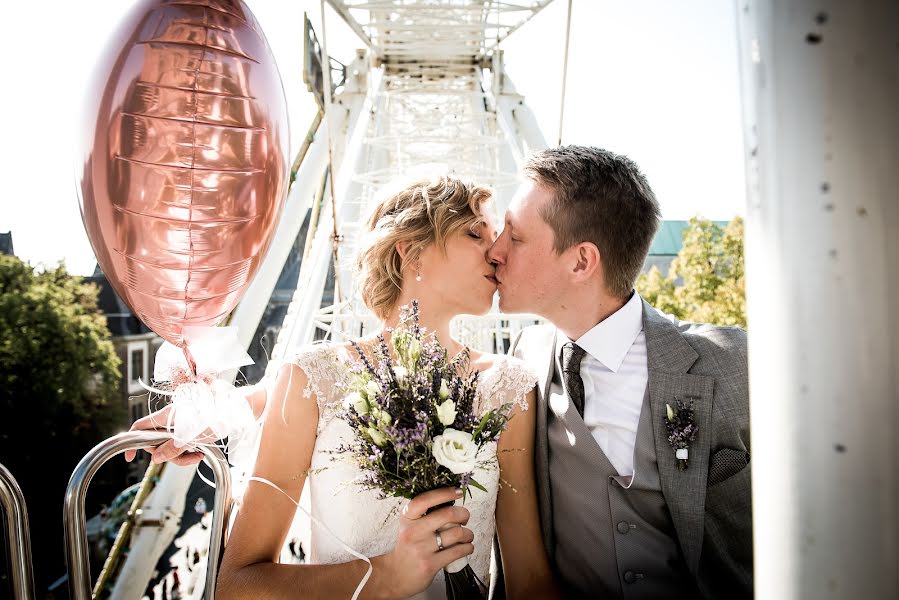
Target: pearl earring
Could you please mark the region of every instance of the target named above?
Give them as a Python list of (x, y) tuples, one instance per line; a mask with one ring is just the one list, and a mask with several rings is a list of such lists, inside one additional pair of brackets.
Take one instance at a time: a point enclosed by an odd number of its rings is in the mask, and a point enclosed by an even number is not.
[(415, 279), (417, 282), (421, 282), (422, 280), (421, 274), (419, 270), (417, 270)]

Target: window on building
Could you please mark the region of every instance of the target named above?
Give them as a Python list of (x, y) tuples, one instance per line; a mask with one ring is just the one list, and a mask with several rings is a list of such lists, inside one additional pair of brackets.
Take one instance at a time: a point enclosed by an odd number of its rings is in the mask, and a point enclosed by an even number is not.
[(128, 343), (126, 357), (127, 365), (127, 386), (129, 394), (142, 393), (144, 390), (139, 382), (148, 383), (150, 374), (148, 366), (149, 352), (149, 346), (147, 341), (141, 340)]
[(130, 370), (132, 383), (138, 383), (138, 380), (146, 381), (143, 371), (144, 359), (144, 349), (132, 349), (130, 358), (131, 366)]

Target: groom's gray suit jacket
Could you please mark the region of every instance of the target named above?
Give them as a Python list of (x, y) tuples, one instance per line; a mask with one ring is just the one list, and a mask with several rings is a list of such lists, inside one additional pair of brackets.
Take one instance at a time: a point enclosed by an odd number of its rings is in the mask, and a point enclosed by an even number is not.
[[(643, 301), (643, 321), (647, 350), (648, 378), (646, 407), (652, 415), (643, 415), (643, 439), (649, 451), (641, 453), (652, 459), (653, 443), (661, 495), (658, 502), (667, 508), (673, 543), (669, 544), (675, 557), (665, 561), (687, 571), (684, 575), (704, 598), (752, 598), (752, 542), (749, 420), (746, 334), (741, 328), (677, 322)], [(601, 561), (633, 562), (634, 555), (622, 557), (614, 543), (618, 556), (595, 556), (604, 545), (591, 538), (598, 532), (608, 531), (613, 540), (616, 526), (602, 503), (583, 498), (586, 487), (581, 482), (568, 480), (592, 477), (590, 473), (572, 471), (553, 477), (551, 455), (559, 437), (551, 434), (553, 416), (547, 403), (553, 389), (558, 389), (559, 376), (555, 373), (556, 329), (546, 324), (525, 329), (513, 343), (509, 352), (524, 360), (538, 372), (535, 459), (536, 475), (541, 524), (546, 551), (563, 586), (575, 596), (587, 595), (582, 582), (564, 580), (573, 572), (556, 562), (559, 554), (586, 553), (578, 568), (594, 563), (608, 574), (608, 564), (601, 566)], [(679, 471), (674, 451), (668, 441), (665, 423), (666, 403), (674, 406), (674, 398), (692, 397), (698, 434), (689, 449), (689, 467)], [(608, 520), (594, 529), (573, 527), (558, 533), (553, 523), (565, 515), (554, 514), (554, 494), (558, 505), (590, 512), (577, 518)], [(682, 597), (677, 593), (659, 595), (658, 589), (641, 596), (637, 586), (626, 586), (620, 594), (629, 597)], [(500, 560), (492, 598), (504, 598)], [(642, 508), (637, 500), (629, 508), (639, 513)], [(556, 448), (559, 455), (570, 449)], [(600, 470), (593, 477), (605, 477)]]

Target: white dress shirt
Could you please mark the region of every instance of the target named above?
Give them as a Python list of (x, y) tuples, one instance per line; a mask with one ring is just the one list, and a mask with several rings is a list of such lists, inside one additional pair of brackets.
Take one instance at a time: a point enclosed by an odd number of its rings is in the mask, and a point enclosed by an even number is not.
[[(643, 331), (642, 298), (634, 292), (630, 299), (624, 306), (581, 336), (575, 343), (587, 352), (579, 366), (585, 393), (584, 422), (618, 474), (624, 476), (632, 476), (634, 472), (634, 450), (639, 422), (648, 380), (646, 339)], [(569, 339), (560, 332), (556, 352), (557, 368), (561, 374), (561, 348)]]

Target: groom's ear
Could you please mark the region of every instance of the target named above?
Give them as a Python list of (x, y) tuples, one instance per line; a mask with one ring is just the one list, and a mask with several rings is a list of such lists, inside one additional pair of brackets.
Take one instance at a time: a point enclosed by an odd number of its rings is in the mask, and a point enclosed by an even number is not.
[(574, 262), (572, 273), (576, 281), (584, 281), (593, 277), (601, 268), (601, 258), (599, 250), (597, 246), (590, 242), (582, 242), (572, 247)]

